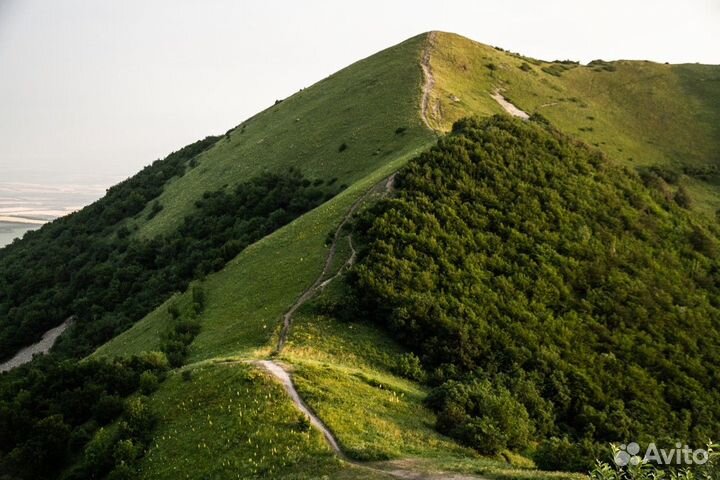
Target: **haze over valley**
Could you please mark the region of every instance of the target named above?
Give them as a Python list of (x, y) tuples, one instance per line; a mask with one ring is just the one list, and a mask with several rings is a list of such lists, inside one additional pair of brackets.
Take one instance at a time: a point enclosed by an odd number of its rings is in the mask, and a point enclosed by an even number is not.
[(27, 231), (33, 230), (50, 221), (78, 210), (98, 199), (105, 193), (106, 189), (119, 180), (116, 176), (110, 176), (103, 179), (89, 179), (84, 183), (57, 183), (51, 178), (46, 179), (44, 183), (35, 183), (7, 181), (7, 175), (0, 183), (0, 247), (10, 243), (16, 238), (20, 238)]

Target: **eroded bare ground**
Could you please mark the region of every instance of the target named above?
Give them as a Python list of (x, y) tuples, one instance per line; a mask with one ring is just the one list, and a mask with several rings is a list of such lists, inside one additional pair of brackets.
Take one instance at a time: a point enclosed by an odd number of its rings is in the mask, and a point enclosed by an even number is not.
[(432, 98), (431, 94), (435, 84), (435, 82), (430, 61), (431, 53), (435, 38), (435, 32), (429, 32), (427, 38), (427, 42), (422, 56), (420, 65), (423, 73), (423, 80), (421, 102), (421, 117), (426, 126), (431, 130), (436, 131), (436, 129), (431, 125), (430, 120), (431, 116), (439, 117), (439, 104), (431, 105)]
[(491, 96), (505, 111), (511, 115), (525, 120), (529, 119), (529, 115), (506, 99), (500, 92), (499, 90), (496, 90)]
[(3, 363), (0, 363), (0, 373), (11, 370), (26, 363), (30, 362), (35, 355), (39, 355), (47, 353), (52, 347), (58, 338), (73, 322), (71, 317), (60, 325), (49, 330), (43, 334), (41, 340), (34, 344), (24, 348), (16, 353), (12, 358)]

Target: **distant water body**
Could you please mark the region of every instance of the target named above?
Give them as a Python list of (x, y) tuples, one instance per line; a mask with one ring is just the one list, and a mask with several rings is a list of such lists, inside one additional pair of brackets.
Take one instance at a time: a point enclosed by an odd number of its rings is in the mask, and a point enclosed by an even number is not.
[(33, 183), (0, 181), (0, 248), (11, 243), (15, 238), (20, 238), (28, 231), (36, 229), (48, 222), (77, 210), (102, 197), (109, 186), (117, 182), (118, 178), (107, 178), (86, 183)]

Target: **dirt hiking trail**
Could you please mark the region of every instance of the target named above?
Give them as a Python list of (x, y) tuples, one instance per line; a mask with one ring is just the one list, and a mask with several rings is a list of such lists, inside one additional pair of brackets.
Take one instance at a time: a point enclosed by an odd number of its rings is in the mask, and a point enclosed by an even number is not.
[(423, 74), (423, 80), (421, 102), (421, 118), (428, 129), (437, 132), (430, 122), (430, 116), (439, 117), (438, 104), (433, 107), (431, 113), (431, 93), (435, 85), (435, 81), (430, 62), (431, 52), (436, 36), (436, 32), (429, 32), (427, 35), (427, 41), (422, 56), (420, 64)]
[(283, 316), (283, 325), (274, 354), (276, 355), (281, 353), (287, 340), (288, 335), (292, 325), (292, 320), (295, 313), (300, 307), (337, 277), (345, 270), (353, 265), (356, 257), (356, 253), (352, 243), (352, 239), (351, 234), (347, 234), (352, 254), (344, 264), (333, 277), (325, 279), (329, 273), (336, 253), (338, 242), (342, 235), (342, 230), (352, 216), (367, 198), (374, 193), (379, 193), (383, 196), (393, 190), (395, 174), (392, 174), (371, 188), (361, 196), (351, 205), (335, 231), (331, 245), (326, 257), (322, 270), (312, 285), (306, 289), (290, 308), (286, 312)]
[(279, 380), (297, 408), (307, 417), (312, 425), (323, 434), (327, 443), (340, 458), (346, 459), (334, 436), (321, 420), (312, 412), (299, 395), (295, 388), (290, 376), (286, 370), (276, 363), (270, 360), (261, 360), (256, 363)]
[(354, 461), (348, 458), (342, 450), (335, 436), (319, 417), (315, 414), (301, 398), (294, 385), (290, 373), (274, 360), (260, 360), (251, 362), (260, 367), (279, 381), (287, 392), (296, 407), (324, 437), (328, 445), (339, 458), (353, 466), (385, 475), (392, 478), (415, 480), (478, 480), (484, 478), (478, 476), (448, 472), (424, 472), (410, 460), (400, 460), (371, 463), (365, 463)]
[[(299, 411), (308, 418), (312, 426), (322, 433), (328, 445), (339, 458), (354, 466), (391, 478), (418, 480), (480, 480), (485, 477), (447, 472), (425, 472), (411, 461), (401, 460), (371, 463), (362, 463), (350, 460), (341, 448), (335, 436), (324, 423), (301, 398), (294, 385), (291, 374), (278, 363), (272, 360), (260, 360), (252, 362), (277, 379), (282, 385)], [(286, 312), (283, 316), (282, 328), (273, 356), (282, 353), (292, 326), (293, 318), (298, 309), (355, 263), (356, 255), (351, 232), (346, 235), (351, 253), (349, 257), (333, 276), (328, 277), (335, 258), (338, 243), (343, 235), (343, 229), (357, 209), (373, 194), (385, 196), (393, 191), (396, 173), (385, 178), (362, 195), (351, 205), (336, 229), (321, 272), (311, 286), (307, 288)], [(430, 53), (435, 37), (435, 32), (429, 32), (427, 38), (427, 42), (420, 63), (424, 79), (422, 87), (421, 106), (421, 118), (428, 129), (438, 132), (430, 123), (430, 116), (439, 117), (438, 106), (431, 107), (431, 93), (435, 83), (430, 64)]]

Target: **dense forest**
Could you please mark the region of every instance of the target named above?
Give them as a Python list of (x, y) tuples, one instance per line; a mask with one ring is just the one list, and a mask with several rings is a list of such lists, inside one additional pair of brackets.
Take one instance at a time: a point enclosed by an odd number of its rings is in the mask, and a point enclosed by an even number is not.
[(121, 479), (132, 478), (134, 463), (143, 453), (150, 439), (155, 419), (147, 406), (144, 396), (154, 391), (166, 373), (167, 361), (162, 353), (150, 353), (143, 356), (109, 362), (98, 360), (79, 362), (72, 360), (59, 361), (54, 357), (42, 357), (5, 375), (0, 383), (0, 479), (62, 478), (71, 479), (107, 478)]
[[(129, 480), (137, 477), (137, 465), (150, 445), (156, 421), (156, 413), (149, 408), (146, 396), (152, 394), (164, 380), (170, 368), (177, 368), (184, 364), (188, 348), (202, 327), (198, 319), (204, 308), (204, 292), (201, 285), (192, 285), (192, 301), (182, 308), (176, 301), (167, 306), (172, 321), (163, 334), (159, 350), (128, 358), (75, 360), (62, 358), (56, 352), (38, 357), (31, 362), (0, 375), (0, 480), (31, 479), (39, 478), (71, 480), (96, 479)], [(191, 372), (187, 369), (181, 374), (184, 380), (190, 380)]]
[(687, 442), (700, 446), (717, 437), (720, 424), (720, 328), (720, 297), (717, 226), (685, 211), (682, 196), (668, 195), (657, 172), (636, 173), (613, 164), (600, 153), (560, 133), (540, 118), (525, 122), (505, 117), (461, 120), (434, 148), (416, 158), (397, 175), (397, 195), (376, 205), (355, 223), (365, 246), (350, 281), (356, 294), (351, 310), (382, 325), (419, 355), (433, 389), (426, 402), (437, 414), (437, 429), (485, 453), (530, 449), (541, 468), (587, 470), (609, 441)]
[[(188, 147), (188, 154), (174, 154), (159, 164), (164, 167), (153, 173), (153, 166), (124, 183), (112, 188), (104, 199), (77, 213), (54, 222), (0, 251), (0, 351), (0, 357), (9, 357), (20, 347), (37, 340), (46, 330), (72, 315), (75, 319), (71, 328), (58, 341), (55, 350), (63, 356), (81, 357), (127, 328), (165, 300), (172, 292), (185, 290), (190, 281), (221, 268), (244, 248), (332, 197), (342, 188), (331, 182), (307, 180), (298, 170), (275, 173), (264, 173), (232, 188), (214, 192), (207, 192), (174, 233), (151, 239), (141, 239), (133, 236), (122, 220), (137, 213), (162, 191), (157, 186), (185, 169), (200, 149)], [(148, 212), (150, 216), (161, 207), (155, 207)]]

